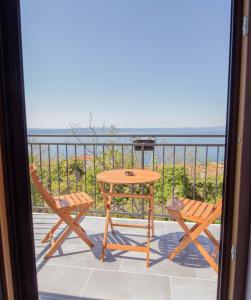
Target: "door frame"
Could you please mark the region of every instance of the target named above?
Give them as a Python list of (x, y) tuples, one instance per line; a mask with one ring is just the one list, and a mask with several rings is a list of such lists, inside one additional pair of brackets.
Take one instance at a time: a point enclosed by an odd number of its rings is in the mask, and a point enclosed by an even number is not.
[[(0, 143), (2, 159), (2, 169), (4, 192), (2, 200), (6, 208), (6, 230), (2, 231), (9, 244), (9, 252), (10, 262), (9, 273), (6, 272), (7, 265), (2, 262), (0, 267), (4, 274), (11, 274), (11, 278), (7, 278), (2, 282), (12, 281), (14, 299), (29, 300), (38, 298), (33, 232), (32, 213), (32, 208), (30, 194), (28, 166), (26, 117), (25, 113), (24, 90), (22, 56), (20, 9), (19, 0), (1, 0), (0, 3), (0, 108)], [(6, 289), (10, 288), (10, 286), (6, 286)]]
[[(33, 300), (38, 299), (33, 235), (32, 210), (29, 182), (27, 144), (27, 133), (25, 111), (23, 74), (21, 36), (20, 7), (19, 0), (0, 0), (0, 131), (4, 188), (4, 199), (6, 207), (7, 232), (5, 232), (9, 242), (9, 249), (14, 298), (16, 299)], [(220, 265), (224, 265), (223, 270), (220, 266), (220, 278), (218, 282), (218, 299), (237, 299), (232, 297), (238, 295), (241, 300), (245, 289), (250, 227), (250, 188), (247, 183), (251, 181), (251, 156), (247, 154), (250, 152), (251, 142), (248, 132), (251, 121), (250, 115), (251, 111), (250, 91), (246, 89), (241, 103), (240, 90), (242, 86), (240, 78), (243, 71), (241, 64), (243, 53), (242, 21), (245, 6), (248, 0), (232, 0), (232, 8), (229, 81), (226, 151), (224, 195), (224, 200), (222, 221)], [(246, 77), (242, 80), (251, 82), (251, 48), (249, 44), (248, 51)], [(234, 241), (236, 242), (237, 250), (234, 260), (232, 262), (230, 249)], [(236, 188), (240, 191), (241, 199), (236, 199)], [(242, 132), (240, 137), (240, 121), (243, 116)], [(241, 159), (238, 161), (239, 165), (235, 163), (239, 154)], [(241, 138), (241, 149), (237, 138)], [(237, 220), (234, 225), (233, 219), (235, 215)], [(241, 113), (240, 106), (246, 108)], [(239, 185), (235, 185), (238, 179)], [(238, 245), (243, 245), (239, 249)]]
[[(250, 20), (251, 12), (250, 0), (236, 1), (234, 12), (237, 16), (232, 18), (232, 22), (235, 22), (232, 27), (232, 44), (231, 49), (232, 53), (230, 69), (230, 87), (228, 114), (228, 155), (225, 178), (225, 187), (224, 194), (226, 199), (224, 212), (225, 216), (222, 235), (223, 239), (222, 257), (221, 264), (224, 265), (220, 278), (219, 286), (220, 294), (225, 294), (227, 299), (245, 299), (246, 293), (247, 270), (249, 257), (250, 227), (251, 223), (251, 155), (251, 137), (250, 133), (251, 123), (251, 90), (250, 86), (251, 78), (251, 40), (249, 37), (251, 30), (251, 24)], [(243, 34), (242, 28), (244, 17), (248, 17), (247, 22), (247, 34)], [(230, 205), (227, 204), (230, 199)]]

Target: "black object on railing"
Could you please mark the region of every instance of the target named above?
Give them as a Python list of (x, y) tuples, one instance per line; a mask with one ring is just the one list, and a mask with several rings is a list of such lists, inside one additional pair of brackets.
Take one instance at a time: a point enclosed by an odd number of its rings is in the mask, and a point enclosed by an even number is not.
[(155, 147), (156, 142), (155, 139), (142, 139), (138, 138), (133, 140), (134, 146), (135, 151), (153, 151)]

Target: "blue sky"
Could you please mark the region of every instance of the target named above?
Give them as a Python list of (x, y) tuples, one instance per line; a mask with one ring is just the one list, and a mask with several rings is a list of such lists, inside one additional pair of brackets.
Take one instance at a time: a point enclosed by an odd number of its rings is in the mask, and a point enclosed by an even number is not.
[(85, 128), (88, 124), (89, 114), (93, 113), (94, 125), (99, 126), (112, 124), (118, 127), (137, 127), (141, 128), (152, 127), (193, 127), (224, 126), (226, 113), (230, 11), (230, 0), (191, 0), (187, 1), (151, 0), (21, 0), (24, 67), (27, 120), (28, 127), (39, 128), (65, 128), (74, 122)]

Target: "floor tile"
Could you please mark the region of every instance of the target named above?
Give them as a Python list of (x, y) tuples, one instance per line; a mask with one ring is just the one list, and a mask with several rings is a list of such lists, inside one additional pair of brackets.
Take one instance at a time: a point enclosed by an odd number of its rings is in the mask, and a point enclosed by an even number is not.
[(128, 273), (109, 271), (104, 271), (96, 270), (93, 274), (82, 297), (92, 297), (96, 299), (121, 299), (140, 300), (138, 299), (151, 300), (153, 299), (158, 300), (166, 300), (171, 299), (170, 278), (166, 276), (157, 276), (143, 275)]
[(150, 263), (150, 268), (146, 268), (145, 260), (145, 256), (140, 259), (130, 258), (123, 258), (122, 261), (120, 269), (121, 272), (127, 272), (138, 273), (158, 275), (178, 276), (182, 276), (191, 278), (197, 278), (197, 275), (193, 266), (189, 267), (183, 266), (167, 259), (162, 258), (158, 259), (155, 259), (151, 258)]
[(74, 297), (78, 297), (82, 294), (86, 284), (90, 277), (92, 270), (84, 268), (68, 267), (56, 266), (46, 265), (37, 273), (38, 281), (38, 289), (41, 295), (48, 296), (57, 295), (54, 297), (72, 297), (74, 300)]
[(115, 255), (117, 253), (106, 250), (106, 258), (104, 262), (100, 262), (100, 256), (102, 247), (102, 243), (96, 243), (94, 248), (90, 249), (83, 241), (78, 238), (73, 238), (68, 239), (64, 242), (60, 248), (52, 257), (47, 260), (47, 264), (73, 266), (85, 267), (92, 268), (103, 269), (118, 270), (121, 262), (121, 258)]
[(208, 266), (207, 268), (196, 268), (196, 272), (199, 279), (208, 279), (217, 281), (218, 277), (218, 275), (212, 268)]
[(172, 277), (171, 280), (172, 300), (216, 300), (217, 286), (217, 282), (208, 280), (190, 279), (186, 278)]

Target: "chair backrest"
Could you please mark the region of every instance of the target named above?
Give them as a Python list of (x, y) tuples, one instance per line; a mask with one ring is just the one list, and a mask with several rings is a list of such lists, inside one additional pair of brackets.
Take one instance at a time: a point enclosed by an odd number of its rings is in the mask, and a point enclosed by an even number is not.
[(29, 167), (29, 171), (34, 185), (42, 197), (46, 202), (51, 209), (55, 211), (59, 210), (58, 209), (55, 203), (55, 201), (53, 197), (44, 186), (41, 181), (36, 171), (36, 169), (35, 164), (30, 164)]

